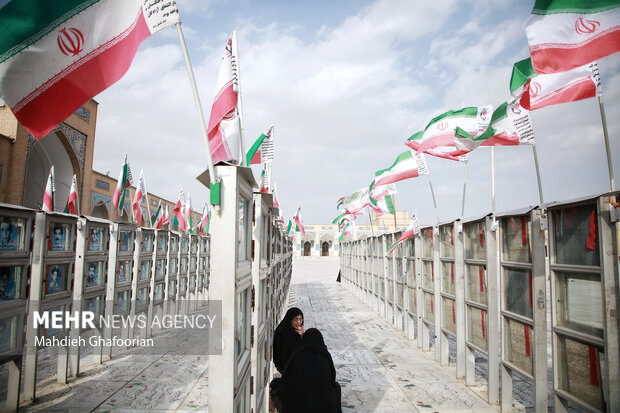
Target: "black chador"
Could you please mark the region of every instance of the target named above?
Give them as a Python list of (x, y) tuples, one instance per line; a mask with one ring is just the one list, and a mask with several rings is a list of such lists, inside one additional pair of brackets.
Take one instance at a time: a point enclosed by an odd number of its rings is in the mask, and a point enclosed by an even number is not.
[(273, 344), (273, 359), (276, 369), (282, 374), (284, 371), (289, 358), (299, 343), (302, 337), (292, 326), (292, 320), (300, 314), (303, 320), (303, 313), (298, 307), (292, 307), (287, 312), (284, 318), (277, 327), (274, 333)]
[(301, 341), (293, 353), (282, 377), (273, 381), (272, 398), (279, 413), (341, 413), (341, 387), (336, 381), (336, 373), (332, 358), (325, 345), (322, 334), (314, 327), (305, 332)]

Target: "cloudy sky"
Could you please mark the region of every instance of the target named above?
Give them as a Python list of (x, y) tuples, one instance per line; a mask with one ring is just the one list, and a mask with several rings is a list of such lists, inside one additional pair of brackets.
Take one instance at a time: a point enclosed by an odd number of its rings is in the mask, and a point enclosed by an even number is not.
[[(534, 1), (485, 0), (393, 1), (348, 0), (303, 2), (277, 1), (177, 0), (206, 119), (210, 112), (219, 65), (229, 34), (236, 29), (238, 37), (246, 148), (273, 123), (275, 128), (273, 175), (285, 218), (289, 218), (301, 204), (305, 224), (329, 222), (337, 215), (336, 200), (370, 184), (375, 171), (389, 166), (405, 148), (404, 140), (427, 125), (431, 118), (446, 111), (467, 106), (499, 105), (509, 98), (508, 84), (513, 63), (529, 56), (524, 28)], [(117, 177), (125, 152), (136, 177), (143, 167), (148, 191), (175, 201), (182, 185), (191, 194), (194, 209), (201, 210), (209, 192), (194, 178), (207, 168), (205, 149), (176, 29), (170, 27), (143, 42), (126, 76), (96, 98), (99, 103), (94, 169)], [(610, 190), (598, 100), (591, 99), (532, 111), (545, 201), (560, 201)], [(517, 209), (540, 202), (531, 146), (495, 148), (496, 204), (498, 211)], [(460, 217), (464, 178), (464, 164), (427, 156), (441, 222)], [(469, 155), (465, 217), (491, 212), (491, 150), (485, 147)], [(616, 178), (620, 167), (620, 53), (599, 61)], [(436, 220), (428, 180), (423, 177), (398, 183), (397, 208), (417, 212), (423, 224)], [(367, 224), (368, 218), (362, 215), (360, 224)]]

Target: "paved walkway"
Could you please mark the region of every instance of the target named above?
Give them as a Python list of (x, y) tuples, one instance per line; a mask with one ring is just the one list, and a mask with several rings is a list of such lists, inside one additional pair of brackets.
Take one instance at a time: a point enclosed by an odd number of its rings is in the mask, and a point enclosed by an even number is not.
[[(335, 281), (339, 266), (338, 258), (299, 258), (294, 260), (292, 285), (289, 304), (299, 306), (304, 311), (306, 328), (316, 327), (321, 330), (336, 364), (337, 378), (342, 386), (343, 412), (372, 412), (377, 413), (410, 412), (498, 412), (497, 408), (491, 407), (477, 394), (455, 379), (454, 366), (442, 367), (433, 359), (432, 354), (423, 352), (385, 321), (374, 314), (372, 310)], [(53, 375), (55, 359), (42, 357), (39, 364), (40, 368), (37, 403), (25, 406), (24, 411), (66, 412), (132, 412), (139, 411), (166, 412), (207, 411), (207, 395), (208, 385), (207, 356), (153, 356), (140, 354), (139, 349), (132, 349), (106, 363), (88, 368), (82, 376), (66, 385), (57, 384)], [(184, 342), (192, 337), (183, 337)]]
[(417, 348), (414, 342), (407, 340), (404, 335), (378, 316), (366, 305), (335, 281), (340, 263), (337, 258), (301, 258), (295, 261), (291, 293), (289, 304), (295, 304), (304, 311), (305, 328), (316, 327), (323, 333), (328, 348), (333, 357), (337, 372), (337, 379), (342, 386), (343, 412), (372, 412), (376, 413), (407, 412), (498, 412), (497, 408), (489, 406), (480, 396), (465, 386), (464, 382), (456, 379), (453, 367), (441, 367), (433, 358), (432, 353), (426, 353)]

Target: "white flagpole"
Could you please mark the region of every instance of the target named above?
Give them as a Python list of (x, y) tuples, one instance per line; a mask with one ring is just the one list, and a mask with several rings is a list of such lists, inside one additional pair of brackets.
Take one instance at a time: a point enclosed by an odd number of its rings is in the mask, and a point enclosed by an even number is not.
[(427, 176), (434, 205), (434, 208), (437, 222), (439, 225), (439, 219), (436, 201), (434, 192), (431, 180), (430, 179), (430, 170)]
[(195, 103), (199, 118), (204, 142), (206, 148), (207, 162), (211, 183), (215, 183), (217, 180), (213, 164), (211, 152), (209, 144), (207, 129), (195, 80), (185, 41), (180, 22), (177, 22), (176, 26), (181, 46), (187, 67), (190, 84), (191, 85)]
[(611, 154), (608, 133), (606, 119), (603, 102), (602, 95), (598, 97), (603, 129), (604, 139), (606, 148), (606, 152), (607, 158), (611, 192), (615, 192), (615, 188), (614, 177)]
[(466, 192), (466, 187), (468, 168), (468, 158), (465, 162), (464, 181), (463, 191), (462, 202), (461, 219), (465, 218), (464, 217), (465, 202)]
[(235, 87), (238, 97), (237, 107), (239, 116), (240, 128), (240, 145), (241, 157), (240, 166), (244, 166), (245, 162), (245, 158), (244, 137), (244, 128), (242, 110), (242, 96), (240, 84), (240, 77), (239, 60), (237, 42), (237, 38), (236, 31), (233, 31), (232, 36), (232, 53), (233, 77), (236, 72), (236, 79), (232, 79), (234, 84), (236, 81)]
[(542, 185), (541, 180), (540, 171), (537, 153), (536, 147), (534, 143), (532, 143), (533, 156), (534, 158), (536, 172), (538, 184), (539, 198), (540, 205), (542, 206), (544, 202)]
[(491, 173), (492, 195), (492, 212), (494, 215), (496, 211), (495, 190), (495, 177), (494, 156), (494, 148), (495, 147), (491, 146)]

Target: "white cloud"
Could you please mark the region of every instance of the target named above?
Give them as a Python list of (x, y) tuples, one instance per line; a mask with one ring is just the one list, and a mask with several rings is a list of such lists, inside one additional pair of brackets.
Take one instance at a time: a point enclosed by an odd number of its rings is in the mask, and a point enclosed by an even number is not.
[[(375, 171), (390, 165), (398, 154), (407, 149), (402, 143), (440, 112), (465, 106), (502, 103), (508, 96), (508, 84), (513, 62), (528, 55), (523, 28), (531, 7), (511, 4), (489, 1), (461, 3), (454, 1), (427, 2), (375, 1), (334, 25), (325, 25), (313, 35), (302, 37), (301, 21), (259, 20), (261, 13), (237, 12), (233, 2), (179, 0), (179, 7), (192, 15), (183, 22), (205, 116), (208, 121), (218, 67), (230, 29), (209, 28), (223, 17), (217, 14), (228, 9), (238, 28), (246, 149), (270, 124), (275, 123), (275, 157), (272, 174), (278, 185), (278, 197), (287, 218), (301, 205), (306, 223), (328, 222), (336, 215), (335, 200), (369, 184)], [(150, 39), (143, 45), (126, 77), (96, 98), (100, 103), (94, 169), (117, 175), (123, 155), (127, 152), (134, 171), (144, 167), (148, 190), (174, 201), (182, 184), (192, 195), (193, 205), (198, 211), (207, 199), (207, 191), (194, 178), (206, 168), (205, 149), (182, 55), (172, 28), (162, 37)], [(533, 116), (545, 189), (552, 196), (569, 196), (604, 186), (596, 129), (601, 127), (594, 100), (538, 110)], [(530, 148), (501, 148), (497, 150), (497, 209), (514, 209), (537, 201), (536, 181)], [(460, 216), (463, 181), (463, 164), (437, 159), (428, 159), (442, 220)], [(488, 212), (490, 208), (490, 170), (489, 151), (472, 154), (469, 167), (466, 215)], [(427, 179), (421, 178), (398, 183), (400, 205), (410, 211), (417, 210), (421, 220), (427, 223), (435, 221)], [(616, 136), (620, 128), (619, 112), (620, 96), (620, 58), (601, 61), (601, 71), (609, 85), (605, 95), (611, 132)], [(592, 179), (597, 179), (597, 186), (585, 184)], [(620, 149), (613, 143), (615, 160)], [(562, 164), (562, 159), (571, 159), (572, 165)], [(588, 151), (577, 146), (585, 141)], [(596, 168), (585, 167), (594, 161)], [(581, 177), (572, 170), (584, 171)], [(247, 2), (242, 10), (251, 10)]]

